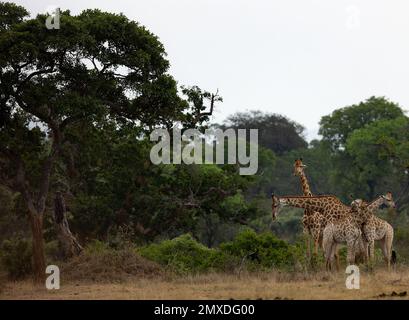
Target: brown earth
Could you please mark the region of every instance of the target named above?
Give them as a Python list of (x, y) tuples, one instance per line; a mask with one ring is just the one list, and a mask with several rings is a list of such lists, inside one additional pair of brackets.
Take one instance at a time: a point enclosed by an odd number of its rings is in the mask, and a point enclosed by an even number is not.
[(0, 299), (408, 299), (409, 287), (409, 269), (403, 266), (396, 271), (389, 272), (381, 268), (372, 273), (361, 271), (360, 290), (348, 290), (345, 285), (346, 275), (341, 272), (332, 274), (324, 272), (312, 274), (296, 273), (281, 273), (277, 272), (254, 274), (242, 274), (241, 276), (229, 274), (211, 274), (195, 276), (177, 277), (162, 276), (152, 277), (131, 276), (119, 282), (106, 281), (98, 282), (87, 280), (62, 280), (60, 290), (49, 291), (42, 287), (36, 287), (29, 281), (10, 282), (0, 283)]

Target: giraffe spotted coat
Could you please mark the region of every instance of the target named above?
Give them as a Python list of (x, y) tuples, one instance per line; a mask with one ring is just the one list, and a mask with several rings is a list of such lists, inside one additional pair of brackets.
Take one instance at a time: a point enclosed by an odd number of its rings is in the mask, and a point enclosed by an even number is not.
[(310, 210), (322, 213), (324, 218), (330, 215), (334, 220), (328, 224), (327, 232), (328, 246), (326, 252), (327, 261), (330, 262), (334, 255), (337, 243), (347, 242), (348, 250), (348, 260), (349, 262), (355, 259), (355, 250), (356, 244), (361, 235), (361, 224), (367, 220), (370, 211), (361, 209), (353, 209), (343, 204), (339, 199), (331, 195), (306, 197), (308, 196), (292, 196), (278, 197), (272, 194), (272, 220), (276, 219), (282, 207), (287, 206), (291, 206)]

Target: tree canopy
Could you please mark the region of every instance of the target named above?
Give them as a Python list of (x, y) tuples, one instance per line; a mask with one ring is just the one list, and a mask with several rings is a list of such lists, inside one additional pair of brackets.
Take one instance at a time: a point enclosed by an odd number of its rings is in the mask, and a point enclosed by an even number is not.
[(319, 134), (322, 135), (324, 141), (328, 142), (333, 151), (345, 148), (346, 142), (349, 136), (354, 130), (362, 128), (374, 122), (381, 120), (390, 120), (404, 115), (402, 110), (398, 104), (389, 101), (383, 97), (374, 97), (374, 96), (358, 104), (337, 109), (330, 115), (322, 117), (320, 124)]
[(281, 115), (276, 114), (264, 113), (260, 111), (251, 111), (249, 112), (239, 112), (229, 116), (222, 126), (223, 128), (244, 129), (259, 129), (259, 144), (264, 147), (269, 149), (278, 154), (282, 154), (291, 150), (308, 147), (303, 135), (304, 129), (301, 125)]
[[(136, 22), (130, 20), (122, 14), (115, 14), (94, 10), (86, 10), (75, 16), (68, 11), (61, 11), (60, 28), (51, 30), (45, 27), (46, 15), (40, 14), (34, 18), (28, 18), (26, 9), (9, 3), (0, 3), (0, 88), (1, 92), (0, 99), (0, 153), (1, 183), (22, 195), (31, 221), (34, 239), (33, 246), (36, 275), (38, 280), (44, 276), (44, 249), (42, 243), (43, 215), (50, 206), (50, 186), (54, 193), (65, 183), (73, 182), (66, 176), (80, 171), (78, 158), (84, 157), (95, 161), (86, 163), (86, 170), (89, 175), (102, 162), (116, 164), (108, 158), (114, 154), (105, 153), (102, 160), (95, 157), (93, 153), (101, 155), (101, 150), (108, 152), (121, 149), (123, 142), (116, 145), (115, 135), (135, 140), (144, 138), (144, 133), (156, 127), (171, 127), (177, 121), (194, 127), (207, 120), (211, 112), (204, 112), (206, 99), (210, 100), (212, 110), (216, 101), (222, 101), (218, 95), (213, 95), (194, 86), (182, 89), (186, 99), (179, 95), (176, 81), (167, 73), (169, 65), (164, 48), (157, 37)], [(83, 153), (79, 156), (76, 151), (89, 147), (90, 153)], [(93, 179), (103, 178), (103, 173), (99, 172)], [(80, 134), (87, 135), (85, 140), (78, 139)], [(108, 148), (99, 149), (102, 141)], [(130, 152), (135, 148), (125, 149)], [(147, 153), (140, 156), (147, 158)], [(120, 181), (113, 181), (114, 186)]]

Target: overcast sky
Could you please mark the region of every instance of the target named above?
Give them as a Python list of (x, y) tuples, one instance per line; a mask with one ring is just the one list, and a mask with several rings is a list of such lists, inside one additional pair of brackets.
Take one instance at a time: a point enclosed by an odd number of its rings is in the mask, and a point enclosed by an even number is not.
[(181, 85), (197, 85), (209, 91), (218, 90), (225, 100), (217, 109), (213, 120), (221, 122), (230, 113), (254, 109), (283, 114), (305, 126), (309, 140), (317, 136), (318, 124), (321, 116), (331, 113), (334, 109), (359, 102), (373, 95), (384, 96), (398, 103), (405, 109), (409, 109), (409, 0), (363, 0), (359, 1), (295, 0), (280, 1), (264, 0), (154, 0), (8, 0), (25, 6), (33, 16), (52, 6), (69, 9), (73, 15), (87, 8), (98, 8), (105, 11), (123, 13), (129, 18), (138, 21), (159, 37), (166, 49), (171, 65), (170, 72)]

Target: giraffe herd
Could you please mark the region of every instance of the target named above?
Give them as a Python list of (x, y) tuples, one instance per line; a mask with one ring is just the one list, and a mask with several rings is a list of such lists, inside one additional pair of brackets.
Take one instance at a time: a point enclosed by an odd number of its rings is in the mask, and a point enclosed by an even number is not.
[(299, 176), (304, 196), (280, 196), (272, 195), (272, 220), (276, 219), (282, 207), (289, 206), (303, 208), (304, 212), (302, 220), (303, 231), (307, 236), (307, 255), (311, 256), (310, 247), (310, 236), (314, 244), (314, 255), (318, 255), (318, 248), (321, 247), (324, 253), (327, 270), (332, 270), (335, 261), (338, 270), (339, 264), (338, 245), (345, 243), (347, 247), (347, 264), (354, 264), (358, 253), (362, 254), (365, 261), (370, 265), (374, 260), (374, 243), (379, 240), (386, 265), (390, 268), (392, 254), (393, 228), (389, 223), (374, 215), (382, 205), (395, 208), (395, 204), (391, 193), (389, 192), (377, 198), (369, 203), (361, 199), (354, 200), (350, 206), (345, 205), (336, 197), (332, 195), (325, 195), (313, 196), (304, 169), (306, 168), (301, 159), (296, 159), (294, 166), (294, 176)]

